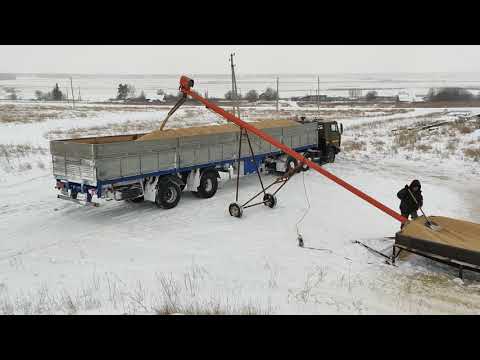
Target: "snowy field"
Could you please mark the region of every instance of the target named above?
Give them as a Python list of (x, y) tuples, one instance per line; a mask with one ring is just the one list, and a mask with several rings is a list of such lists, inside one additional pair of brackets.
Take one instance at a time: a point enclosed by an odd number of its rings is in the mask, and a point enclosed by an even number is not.
[[(480, 276), (466, 271), (464, 281), (457, 278), (457, 272), (453, 269), (413, 255), (402, 258), (396, 267), (385, 264), (382, 259), (351, 241), (362, 240), (380, 250), (391, 251), (391, 240), (381, 238), (393, 235), (399, 228), (399, 223), (317, 173), (310, 171), (295, 176), (278, 195), (278, 206), (273, 209), (258, 207), (246, 209), (242, 219), (231, 218), (227, 212), (227, 205), (235, 199), (235, 182), (224, 178), (215, 197), (201, 200), (186, 192), (176, 209), (162, 210), (149, 203), (103, 202), (100, 208), (88, 208), (56, 199), (48, 145), (49, 139), (144, 132), (157, 128), (169, 108), (165, 107), (83, 105), (74, 111), (62, 104), (10, 104), (0, 109), (0, 313), (98, 313), (119, 314), (123, 313), (346, 314), (480, 314)], [(344, 150), (333, 163), (324, 167), (394, 209), (398, 209), (397, 191), (414, 178), (421, 180), (427, 214), (448, 216), (480, 223), (480, 159), (475, 155), (480, 146), (480, 129), (473, 123), (466, 128), (451, 123), (432, 131), (398, 135), (390, 130), (455, 119), (440, 109), (370, 109), (329, 108), (320, 110), (323, 118), (335, 118), (344, 124)], [(170, 127), (225, 123), (221, 118), (201, 107), (183, 106), (170, 121)], [(243, 108), (242, 113), (249, 120), (275, 117), (272, 107)], [(241, 177), (241, 200), (259, 190), (256, 176)], [(290, 102), (282, 107), (281, 117), (315, 113), (317, 109), (298, 109)], [(296, 224), (310, 206), (299, 227), (305, 242), (305, 249), (297, 246)]]

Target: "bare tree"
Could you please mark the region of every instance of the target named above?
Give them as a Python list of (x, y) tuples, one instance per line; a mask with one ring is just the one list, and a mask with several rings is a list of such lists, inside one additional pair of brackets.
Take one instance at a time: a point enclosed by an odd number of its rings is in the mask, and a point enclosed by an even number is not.
[(226, 100), (233, 100), (233, 94), (231, 90), (230, 90), (226, 92), (224, 96)]
[(134, 86), (130, 84), (128, 84), (127, 87), (127, 98), (134, 98), (135, 96), (136, 91)]
[(143, 101), (147, 100), (146, 99), (146, 96), (143, 90), (142, 89), (141, 93), (137, 99)]
[(263, 93), (259, 95), (259, 99), (261, 100), (265, 100), (269, 101), (276, 100), (278, 95), (276, 91), (269, 87)]
[(370, 91), (366, 94), (365, 99), (368, 101), (373, 100), (377, 98), (378, 94), (376, 91)]
[(471, 100), (475, 97), (471, 92), (463, 88), (455, 87), (447, 87), (439, 89), (430, 88), (426, 98), (430, 101), (462, 101)]
[(250, 102), (253, 102), (258, 100), (259, 98), (259, 96), (256, 90), (251, 90), (249, 91), (248, 91), (244, 98)]
[(11, 100), (15, 100), (19, 99), (18, 92), (20, 91), (18, 90), (13, 87), (5, 87), (4, 90), (8, 95), (7, 94), (7, 99)]

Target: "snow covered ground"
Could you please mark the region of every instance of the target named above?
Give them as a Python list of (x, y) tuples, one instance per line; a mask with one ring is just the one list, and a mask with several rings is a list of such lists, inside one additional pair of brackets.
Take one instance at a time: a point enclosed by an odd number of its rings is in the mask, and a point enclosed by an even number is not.
[[(351, 241), (362, 240), (381, 250), (389, 248), (392, 242), (381, 237), (394, 235), (400, 226), (397, 222), (312, 170), (295, 176), (278, 195), (278, 206), (273, 209), (258, 207), (246, 209), (242, 219), (230, 218), (226, 209), (235, 196), (235, 182), (224, 178), (216, 195), (210, 199), (199, 199), (186, 192), (177, 208), (162, 211), (149, 203), (104, 202), (100, 208), (86, 208), (56, 199), (47, 139), (69, 135), (104, 134), (155, 128), (168, 110), (155, 108), (130, 111), (102, 110), (75, 117), (68, 113), (42, 121), (0, 123), (0, 293), (0, 313), (236, 313), (303, 314), (480, 313), (480, 276), (467, 272), (462, 283), (453, 269), (413, 255), (400, 260), (397, 267), (384, 264), (383, 259)], [(478, 162), (455, 151), (464, 147), (479, 147), (478, 130), (464, 134), (455, 132), (460, 142), (449, 160), (430, 150), (443, 139), (440, 132), (423, 154), (415, 146), (426, 141), (424, 136), (410, 148), (399, 146), (396, 152), (390, 150), (396, 141), (390, 130), (399, 126), (409, 126), (418, 121), (439, 121), (438, 109), (415, 109), (409, 112), (363, 117), (329, 109), (344, 125), (345, 151), (339, 154), (335, 163), (324, 165), (327, 169), (394, 209), (398, 208), (397, 191), (414, 178), (422, 180), (427, 214), (441, 215), (480, 222)], [(222, 122), (217, 116), (200, 107), (183, 107), (172, 120), (172, 127)], [(256, 176), (241, 178), (241, 198), (245, 199), (259, 188)], [(299, 226), (306, 248), (297, 247), (296, 224), (308, 208), (308, 199), (311, 208)], [(269, 109), (249, 109), (250, 118), (274, 116)], [(379, 140), (384, 150), (370, 151)], [(350, 143), (365, 141), (359, 148)]]
[[(480, 174), (480, 125), (479, 121), (458, 122), (457, 117), (440, 109), (415, 109), (414, 113), (395, 115), (387, 118), (367, 119), (356, 121), (344, 121), (346, 131), (343, 141), (344, 150), (356, 159), (371, 162), (390, 162), (402, 166), (411, 164), (420, 163), (428, 168), (434, 168), (437, 173), (454, 178), (463, 178), (472, 176), (476, 180)], [(420, 130), (415, 130), (422, 126), (427, 126), (438, 123), (446, 123), (437, 127)], [(471, 111), (478, 113), (480, 109), (472, 108)]]

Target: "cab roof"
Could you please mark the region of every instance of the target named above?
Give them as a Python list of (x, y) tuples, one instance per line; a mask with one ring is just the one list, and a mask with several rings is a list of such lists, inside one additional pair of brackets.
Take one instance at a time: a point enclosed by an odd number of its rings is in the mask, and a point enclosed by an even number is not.
[(329, 120), (321, 118), (310, 118), (302, 117), (304, 118), (300, 117), (299, 122), (310, 123), (310, 122), (327, 123), (332, 123), (337, 121), (335, 120)]

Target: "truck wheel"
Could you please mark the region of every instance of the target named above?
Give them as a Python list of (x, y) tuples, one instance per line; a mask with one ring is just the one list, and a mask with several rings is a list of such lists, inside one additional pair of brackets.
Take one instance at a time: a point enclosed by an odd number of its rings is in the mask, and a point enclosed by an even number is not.
[(333, 163), (335, 160), (335, 152), (333, 148), (329, 148), (327, 154), (326, 162), (327, 161), (329, 163)]
[[(307, 152), (303, 154), (306, 159), (310, 161), (313, 161), (313, 155), (308, 152)], [(302, 167), (302, 171), (306, 171), (309, 170), (309, 166), (305, 164)]]
[(160, 183), (157, 192), (155, 200), (155, 204), (159, 207), (166, 209), (170, 209), (176, 206), (180, 200), (181, 196), (181, 192), (180, 187), (176, 184), (172, 182), (168, 181), (169, 182)]
[(76, 191), (72, 190), (71, 189), (71, 193), (70, 197), (73, 199), (77, 199), (77, 197), (78, 193)]
[(286, 165), (286, 171), (284, 172), (287, 172), (293, 169), (297, 166), (298, 162), (297, 159), (294, 158), (290, 156), (287, 158)]
[(200, 180), (200, 184), (198, 187), (195, 195), (201, 198), (210, 198), (214, 196), (218, 188), (217, 173), (214, 171), (207, 171), (202, 174)]
[(271, 194), (267, 193), (263, 196), (264, 205), (269, 207), (272, 208), (276, 206), (277, 202), (277, 200), (275, 196)]
[(236, 217), (238, 218), (242, 217), (243, 213), (243, 208), (237, 203), (231, 203), (229, 206), (229, 212), (232, 217)]

